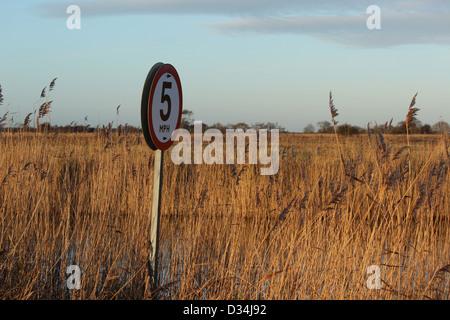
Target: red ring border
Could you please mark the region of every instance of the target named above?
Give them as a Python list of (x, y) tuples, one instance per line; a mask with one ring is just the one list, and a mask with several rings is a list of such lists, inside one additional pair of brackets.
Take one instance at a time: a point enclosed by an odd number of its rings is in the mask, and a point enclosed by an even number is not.
[(174, 130), (179, 129), (181, 121), (183, 100), (182, 93), (181, 82), (178, 74), (175, 68), (170, 64), (165, 64), (159, 68), (153, 80), (150, 91), (149, 96), (147, 112), (148, 118), (148, 125), (152, 141), (157, 148), (164, 151), (168, 149), (173, 143), (172, 139), (170, 139), (166, 142), (162, 142), (157, 139), (153, 126), (152, 121), (152, 103), (156, 85), (161, 77), (166, 73), (171, 74), (174, 78), (177, 84), (180, 102), (179, 111), (176, 127)]

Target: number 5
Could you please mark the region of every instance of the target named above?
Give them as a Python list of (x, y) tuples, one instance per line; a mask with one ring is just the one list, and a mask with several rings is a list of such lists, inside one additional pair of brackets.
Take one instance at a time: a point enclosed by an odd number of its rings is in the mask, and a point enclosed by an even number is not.
[(167, 101), (168, 105), (168, 110), (166, 114), (163, 113), (163, 110), (160, 110), (160, 116), (163, 121), (167, 121), (169, 118), (171, 111), (171, 100), (169, 95), (164, 93), (166, 89), (171, 89), (172, 87), (172, 83), (170, 82), (163, 82), (163, 87), (161, 97), (161, 103), (163, 103)]

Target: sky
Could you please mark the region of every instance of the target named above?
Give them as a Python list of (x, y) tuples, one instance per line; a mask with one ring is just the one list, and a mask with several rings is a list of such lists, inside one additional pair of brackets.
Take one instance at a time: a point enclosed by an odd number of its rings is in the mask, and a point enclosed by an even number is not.
[[(24, 0), (18, 1), (0, 0), (0, 82), (4, 99), (0, 109), (0, 117), (8, 111), (13, 123), (22, 123), (27, 114), (36, 110), (43, 101), (40, 97), (41, 92), (56, 77), (55, 89), (47, 94), (52, 101), (51, 124), (65, 125), (73, 122), (95, 126), (113, 122), (140, 127), (140, 107), (143, 85), (150, 68), (157, 62), (171, 63), (180, 75), (183, 93), (183, 108), (194, 112), (194, 119), (209, 124), (275, 122), (292, 132), (302, 132), (306, 125), (331, 120), (328, 102), (330, 90), (339, 114), (337, 121), (365, 127), (369, 124), (382, 124), (393, 119), (393, 125), (405, 119), (411, 99), (417, 91), (416, 105), (420, 110), (417, 117), (423, 123), (433, 124), (442, 120), (450, 123), (450, 0), (398, 0), (343, 1), (323, 0), (87, 0)], [(73, 23), (72, 11), (66, 13), (70, 4), (80, 7), (80, 29), (69, 29), (67, 22)], [(374, 5), (380, 9), (379, 14), (366, 9)], [(379, 29), (367, 27), (377, 22)]]

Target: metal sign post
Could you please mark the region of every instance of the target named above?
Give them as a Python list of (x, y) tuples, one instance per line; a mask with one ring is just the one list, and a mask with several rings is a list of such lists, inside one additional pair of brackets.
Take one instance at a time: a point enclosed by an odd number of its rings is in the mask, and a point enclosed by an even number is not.
[(148, 266), (151, 287), (152, 293), (158, 288), (158, 265), (160, 210), (161, 206), (161, 193), (163, 181), (164, 151), (170, 147), (173, 141), (171, 139), (173, 132), (180, 127), (182, 111), (182, 96), (181, 83), (176, 69), (171, 64), (156, 63), (149, 72), (144, 85), (141, 103), (141, 121), (144, 137), (149, 147), (155, 151), (154, 166), (153, 194), (151, 214), (150, 237), (150, 250)]

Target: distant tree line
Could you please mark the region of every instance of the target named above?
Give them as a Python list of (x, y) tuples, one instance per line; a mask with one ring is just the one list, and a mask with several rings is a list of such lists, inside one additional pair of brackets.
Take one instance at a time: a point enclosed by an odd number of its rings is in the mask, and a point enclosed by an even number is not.
[[(433, 134), (446, 132), (450, 132), (450, 125), (444, 121), (440, 121), (432, 125), (427, 124), (423, 124), (418, 120), (414, 120), (409, 128), (409, 134)], [(321, 121), (317, 123), (318, 129), (312, 124), (308, 124), (303, 131), (305, 133), (334, 133), (334, 126), (328, 121)], [(345, 123), (336, 126), (336, 133), (343, 135), (350, 135), (362, 133), (366, 133), (368, 128), (363, 128)], [(406, 121), (401, 121), (393, 127), (391, 122), (378, 126), (383, 133), (400, 134), (406, 134)]]
[[(142, 131), (141, 127), (136, 127), (126, 124), (113, 127), (113, 121), (107, 125), (92, 127), (88, 124), (81, 125), (75, 122), (62, 126), (52, 125), (48, 122), (36, 123), (36, 126), (30, 126), (30, 113), (22, 124), (16, 125), (12, 127), (5, 125), (9, 122), (7, 113), (2, 117), (0, 117), (0, 132), (8, 130), (10, 132), (26, 131), (31, 132), (39, 131), (42, 132), (77, 133), (84, 132), (90, 133), (99, 131), (122, 134), (123, 133), (138, 133)], [(203, 131), (212, 128), (218, 129), (225, 134), (226, 129), (241, 129), (245, 131), (249, 129), (265, 129), (269, 130), (273, 129), (277, 129), (281, 132), (288, 132), (285, 128), (273, 122), (257, 122), (253, 124), (248, 124), (243, 122), (223, 124), (218, 122), (211, 125), (202, 123)], [(421, 120), (414, 119), (409, 128), (409, 134), (434, 134), (446, 132), (450, 132), (450, 125), (444, 121), (440, 121), (432, 125), (428, 124), (422, 124)], [(334, 133), (334, 128), (331, 122), (327, 121), (318, 121), (317, 127), (310, 123), (303, 130), (304, 133)], [(353, 135), (367, 132), (367, 128), (364, 128), (346, 123), (336, 126), (336, 132), (341, 135)], [(394, 127), (391, 122), (378, 126), (383, 133), (400, 134), (406, 134), (406, 121), (400, 121)], [(187, 130), (194, 132), (194, 119), (192, 111), (185, 109), (182, 113), (182, 117), (180, 127)]]
[[(39, 108), (32, 113), (28, 114), (23, 122), (12, 125), (15, 122), (8, 111), (2, 116), (0, 116), (0, 133), (6, 130), (10, 132), (27, 131), (33, 132), (37, 131), (44, 132), (94, 132), (101, 131), (109, 133), (118, 132), (119, 135), (123, 133), (141, 132), (143, 129), (126, 124), (124, 126), (120, 125), (113, 128), (112, 122), (105, 126), (92, 127), (88, 124), (80, 125), (74, 122), (64, 126), (52, 125), (49, 121), (49, 116), (51, 109), (53, 100), (49, 100), (48, 94), (54, 89), (57, 78), (54, 78), (48, 87), (44, 87), (40, 94), (40, 100), (42, 103)], [(367, 129), (345, 123), (338, 126), (334, 119), (338, 114), (334, 106), (331, 93), (330, 91), (330, 108), (333, 124), (328, 121), (321, 121), (317, 123), (318, 129), (311, 123), (306, 126), (303, 131), (305, 133), (334, 133), (335, 127), (337, 133), (343, 135), (352, 135), (367, 132)], [(415, 104), (415, 95), (410, 108), (411, 117), (408, 122), (408, 126), (409, 134), (430, 134), (450, 132), (450, 125), (444, 121), (440, 121), (432, 125), (422, 123), (414, 117), (419, 109), (411, 107)], [(203, 122), (203, 131), (209, 128), (215, 128), (225, 133), (226, 129), (241, 129), (245, 131), (249, 129), (265, 129), (269, 130), (273, 129), (277, 129), (281, 132), (287, 132), (285, 128), (276, 123), (268, 122), (257, 122), (250, 125), (244, 122), (240, 122), (233, 124), (224, 124), (217, 122), (210, 126)], [(405, 121), (400, 121), (397, 125), (392, 126), (392, 121), (379, 127), (384, 133), (399, 134), (407, 134), (407, 126)], [(182, 111), (181, 128), (194, 132), (194, 125), (193, 112), (186, 109)], [(0, 106), (2, 106), (4, 99), (2, 92), (2, 87), (0, 84)], [(116, 109), (118, 124), (120, 104)], [(35, 116), (33, 121), (31, 115)], [(85, 124), (87, 121), (87, 117), (85, 117)]]
[[(128, 124), (116, 126), (113, 126), (113, 122), (111, 122), (107, 125), (92, 127), (88, 124), (81, 125), (76, 122), (72, 122), (69, 124), (63, 126), (53, 125), (48, 122), (37, 123), (36, 126), (30, 126), (31, 121), (29, 115), (23, 124), (17, 124), (13, 127), (6, 127), (2, 124), (6, 122), (6, 114), (3, 120), (0, 117), (0, 132), (7, 130), (10, 132), (17, 132), (21, 131), (34, 132), (38, 131), (41, 132), (78, 133), (85, 132), (89, 133), (101, 131), (111, 133), (118, 133), (119, 135), (123, 133), (135, 133), (142, 132), (142, 129)], [(241, 129), (245, 131), (249, 129), (256, 129), (254, 130), (265, 129), (270, 130), (277, 129), (281, 132), (287, 132), (285, 128), (273, 122), (257, 122), (253, 124), (248, 124), (244, 122), (240, 122), (233, 124), (223, 124), (219, 122), (210, 125), (202, 123), (202, 130), (203, 132), (209, 128), (217, 129), (224, 133), (225, 133), (227, 129)], [(190, 132), (194, 132), (194, 120), (192, 111), (185, 109), (182, 113), (180, 127), (186, 129)]]
[(28, 126), (24, 127), (24, 126), (9, 127), (5, 128), (0, 126), (0, 131), (17, 132), (21, 131), (32, 132), (36, 132), (63, 133), (80, 133), (84, 132), (89, 133), (101, 131), (108, 131), (112, 133), (117, 133), (121, 134), (130, 133), (137, 133), (142, 131), (141, 129), (127, 124), (114, 127), (109, 123), (106, 127), (104, 124), (101, 128), (100, 126), (92, 127), (89, 125), (81, 125), (74, 123), (62, 126), (56, 125), (51, 125), (47, 122), (40, 124), (37, 128)]
[[(218, 122), (211, 125), (209, 125), (202, 123), (203, 129), (202, 127), (203, 132), (209, 128), (217, 129), (224, 133), (225, 133), (227, 129), (241, 129), (245, 131), (249, 129), (253, 129), (257, 130), (262, 129), (272, 130), (273, 129), (277, 129), (281, 132), (286, 132), (286, 129), (277, 123), (267, 122), (257, 122), (253, 124), (248, 124), (244, 122), (240, 122), (233, 124), (228, 123), (227, 125)], [(184, 129), (191, 131), (189, 132), (194, 132), (194, 123), (193, 112), (187, 109), (182, 111), (182, 117), (180, 127)]]

